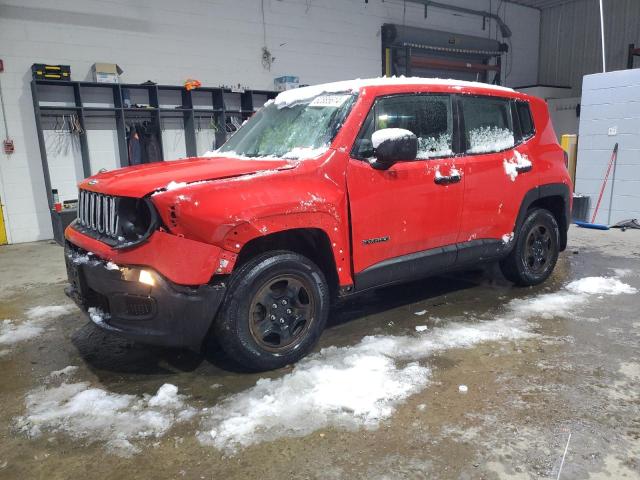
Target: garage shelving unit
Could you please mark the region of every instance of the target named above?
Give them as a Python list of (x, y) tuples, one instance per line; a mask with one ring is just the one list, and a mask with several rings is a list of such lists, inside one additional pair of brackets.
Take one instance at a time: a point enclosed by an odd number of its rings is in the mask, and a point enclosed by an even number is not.
[(208, 120), (210, 125), (214, 125), (216, 146), (223, 145), (230, 133), (227, 128), (233, 116), (240, 123), (247, 119), (266, 101), (275, 97), (277, 92), (265, 90), (252, 90), (211, 87), (201, 87), (188, 92), (183, 86), (147, 84), (114, 84), (78, 81), (34, 80), (31, 84), (34, 112), (48, 204), (51, 215), (55, 241), (62, 244), (64, 228), (76, 217), (76, 209), (65, 209), (58, 213), (55, 209), (43, 124), (43, 117), (75, 115), (82, 132), (78, 136), (84, 178), (96, 173), (91, 171), (90, 150), (86, 132), (87, 121), (93, 118), (107, 118), (115, 120), (118, 153), (121, 167), (129, 166), (127, 138), (127, 125), (133, 120), (146, 120), (156, 133), (162, 151), (161, 125), (164, 119), (177, 119), (183, 123), (186, 157), (197, 156), (196, 127), (202, 119)]

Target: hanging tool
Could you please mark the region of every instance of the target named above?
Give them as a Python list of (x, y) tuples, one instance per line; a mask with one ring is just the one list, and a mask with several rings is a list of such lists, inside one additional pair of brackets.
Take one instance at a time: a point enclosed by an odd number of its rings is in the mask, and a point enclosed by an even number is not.
[(4, 153), (8, 155), (12, 154), (15, 150), (15, 146), (13, 140), (10, 138), (8, 128), (8, 121), (6, 113), (1, 84), (0, 85), (0, 103), (2, 112), (2, 116), (5, 129), (5, 138), (3, 144)]
[[(617, 158), (618, 147), (618, 143), (616, 143), (613, 150), (606, 172), (600, 191), (597, 203), (590, 223), (589, 222), (575, 221), (575, 224), (581, 227), (586, 228), (605, 230), (609, 229), (609, 225), (597, 224), (596, 225), (595, 221), (601, 202), (608, 180), (612, 167), (615, 163)], [(611, 210), (611, 203), (609, 207)], [(613, 190), (613, 184), (612, 187)]]

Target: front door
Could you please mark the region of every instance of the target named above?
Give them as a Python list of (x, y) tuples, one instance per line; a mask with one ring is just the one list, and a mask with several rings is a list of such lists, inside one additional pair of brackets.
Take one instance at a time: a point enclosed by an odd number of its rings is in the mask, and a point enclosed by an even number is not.
[[(377, 99), (365, 122), (352, 151), (347, 174), (352, 230), (353, 265), (357, 289), (419, 277), (452, 264), (456, 254), (455, 244), (458, 233), (463, 198), (464, 178), (455, 168), (456, 160), (453, 154), (453, 121), (451, 96), (444, 94), (413, 94), (388, 96)], [(375, 170), (368, 162), (373, 153), (371, 141), (372, 132), (384, 128), (403, 128), (417, 134), (419, 146), (417, 160), (398, 162), (386, 170)]]

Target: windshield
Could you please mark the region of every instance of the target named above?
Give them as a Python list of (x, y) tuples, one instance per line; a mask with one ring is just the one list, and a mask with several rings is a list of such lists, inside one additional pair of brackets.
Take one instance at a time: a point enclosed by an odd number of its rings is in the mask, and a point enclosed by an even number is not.
[(216, 153), (247, 157), (270, 157), (294, 159), (315, 157), (327, 150), (330, 144), (342, 125), (355, 99), (354, 94), (325, 94), (296, 104), (279, 108), (274, 102), (269, 102), (246, 122)]

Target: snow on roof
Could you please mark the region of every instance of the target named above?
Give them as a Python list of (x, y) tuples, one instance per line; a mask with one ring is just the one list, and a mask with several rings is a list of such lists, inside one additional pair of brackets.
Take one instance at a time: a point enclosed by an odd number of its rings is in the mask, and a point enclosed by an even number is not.
[(321, 84), (298, 88), (281, 92), (275, 99), (275, 103), (278, 108), (282, 108), (287, 106), (306, 101), (324, 93), (349, 92), (359, 91), (362, 87), (374, 86), (397, 85), (418, 85), (451, 86), (460, 88), (465, 87), (471, 87), (503, 92), (515, 92), (511, 88), (483, 83), (450, 79), (411, 77), (399, 76), (401, 77), (383, 77), (364, 79), (358, 79)]

